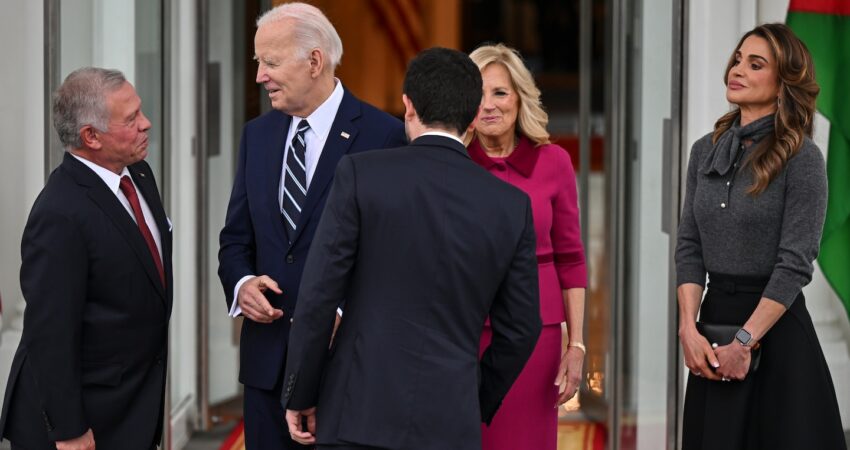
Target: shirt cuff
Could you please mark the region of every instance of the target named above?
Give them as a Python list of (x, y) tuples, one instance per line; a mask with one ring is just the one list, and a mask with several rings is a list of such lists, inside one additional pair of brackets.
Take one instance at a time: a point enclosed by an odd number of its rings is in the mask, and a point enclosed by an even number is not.
[(341, 308), (337, 308), (337, 313), (341, 318), (343, 314), (343, 310)]
[(234, 290), (233, 301), (229, 313), (229, 317), (237, 317), (242, 314), (242, 310), (238, 303), (238, 293), (242, 285), (248, 280), (255, 277), (254, 275), (247, 275), (240, 279), (236, 284)]

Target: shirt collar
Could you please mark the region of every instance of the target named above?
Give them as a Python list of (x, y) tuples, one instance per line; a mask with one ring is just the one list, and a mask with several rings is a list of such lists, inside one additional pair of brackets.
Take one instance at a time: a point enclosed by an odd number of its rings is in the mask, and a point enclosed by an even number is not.
[(458, 137), (449, 133), (438, 131), (425, 131), (427, 132), (423, 132), (420, 136), (432, 135), (446, 137), (458, 142), (462, 144), (463, 146), (463, 141)]
[[(539, 151), (529, 139), (524, 136), (520, 136), (517, 146), (514, 150), (508, 157), (504, 158), (505, 162), (526, 178), (530, 177), (534, 169), (539, 155)], [(487, 169), (496, 164), (496, 160), (488, 156), (481, 145), (477, 137), (470, 142), (467, 149), (471, 158), (477, 163)]]
[[(340, 80), (335, 78), (335, 87), (330, 96), (311, 114), (306, 119), (314, 133), (324, 139), (326, 138), (329, 133), (344, 95), (344, 91)], [(297, 126), (295, 119), (292, 124)]]
[(130, 173), (126, 166), (119, 175), (89, 160), (71, 152), (69, 152), (72, 156), (84, 164), (97, 174), (104, 182), (111, 191), (117, 195), (120, 189), (120, 181), (123, 176), (130, 176)]

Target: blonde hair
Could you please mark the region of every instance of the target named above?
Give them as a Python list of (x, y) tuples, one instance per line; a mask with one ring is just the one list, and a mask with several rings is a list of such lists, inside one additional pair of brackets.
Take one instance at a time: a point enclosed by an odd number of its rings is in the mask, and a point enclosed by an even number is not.
[(519, 110), (517, 116), (517, 131), (529, 139), (537, 145), (548, 144), (550, 136), (546, 129), (548, 122), (548, 115), (543, 108), (540, 99), (541, 94), (535, 83), (530, 71), (526, 67), (517, 51), (500, 43), (495, 45), (486, 45), (479, 47), (470, 54), (470, 59), (482, 70), (489, 65), (494, 63), (503, 65), (509, 73), (513, 87), (519, 95)]
[[(813, 60), (806, 46), (786, 25), (779, 23), (759, 25), (744, 35), (740, 40), (728, 62), (724, 74), (724, 84), (727, 83), (729, 73), (735, 63), (737, 52), (748, 37), (756, 36), (766, 40), (776, 63), (777, 80), (779, 85), (776, 113), (774, 119), (774, 133), (761, 141), (747, 158), (744, 164), (750, 166), (754, 176), (754, 182), (747, 192), (753, 195), (763, 192), (784, 167), (788, 160), (798, 152), (807, 136), (812, 136), (816, 99), (820, 89), (815, 79)], [(733, 124), (740, 115), (740, 108), (735, 108), (717, 120), (712, 138), (715, 143)]]

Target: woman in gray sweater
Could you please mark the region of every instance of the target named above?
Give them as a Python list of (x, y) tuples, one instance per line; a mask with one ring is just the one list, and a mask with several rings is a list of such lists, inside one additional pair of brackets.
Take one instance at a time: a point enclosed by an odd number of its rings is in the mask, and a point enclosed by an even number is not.
[[(765, 24), (743, 35), (725, 70), (726, 98), (735, 107), (716, 122), (714, 132), (694, 143), (689, 162), (686, 193), (676, 252), (678, 295), (680, 314), (679, 335), (689, 373), (683, 419), (683, 449), (846, 449), (833, 383), (800, 289), (810, 281), (819, 246), (825, 212), (827, 183), (823, 155), (811, 139), (815, 102), (818, 92), (811, 56), (803, 43), (783, 24)], [(710, 336), (702, 324), (734, 326), (725, 337)], [(760, 352), (758, 368), (750, 367)], [(702, 297), (708, 274), (707, 294)], [(696, 327), (698, 310), (701, 328)]]

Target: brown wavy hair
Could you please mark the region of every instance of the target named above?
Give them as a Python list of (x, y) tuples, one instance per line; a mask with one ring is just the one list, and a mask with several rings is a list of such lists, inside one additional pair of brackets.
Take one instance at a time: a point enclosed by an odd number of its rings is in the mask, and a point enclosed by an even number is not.
[[(761, 194), (782, 170), (789, 159), (799, 151), (806, 137), (812, 136), (816, 99), (820, 89), (816, 82), (812, 57), (804, 43), (786, 25), (779, 23), (761, 24), (742, 36), (728, 62), (724, 74), (724, 84), (728, 83), (728, 75), (735, 62), (737, 52), (748, 37), (757, 36), (766, 40), (776, 63), (779, 88), (774, 119), (774, 134), (763, 139), (744, 162), (745, 166), (750, 166), (754, 176), (754, 182), (747, 192), (753, 195)], [(715, 124), (712, 141), (716, 142), (723, 133), (727, 131), (740, 116), (740, 109), (736, 108), (719, 118)]]

